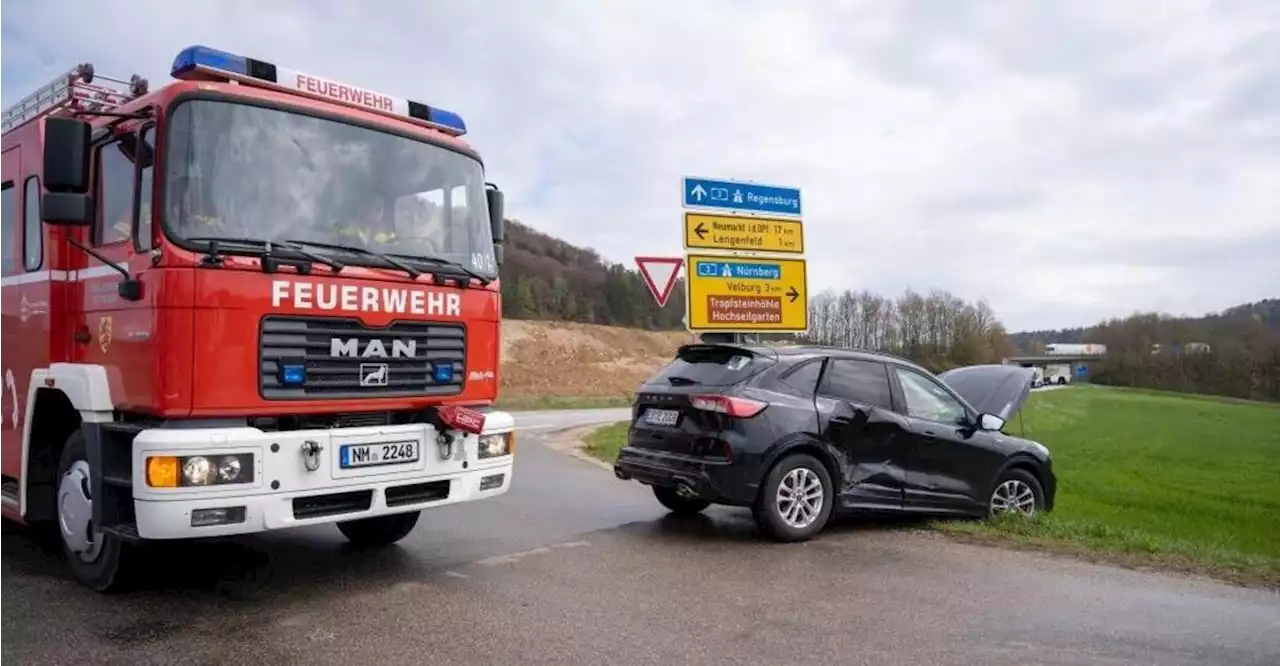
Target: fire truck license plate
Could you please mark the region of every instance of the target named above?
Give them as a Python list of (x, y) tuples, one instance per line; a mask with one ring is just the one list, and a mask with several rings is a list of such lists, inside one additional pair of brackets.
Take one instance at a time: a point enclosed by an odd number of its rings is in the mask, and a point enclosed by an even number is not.
[(344, 445), (340, 446), (340, 467), (344, 469), (380, 465), (408, 463), (417, 461), (420, 456), (419, 442), (414, 441), (388, 443)]

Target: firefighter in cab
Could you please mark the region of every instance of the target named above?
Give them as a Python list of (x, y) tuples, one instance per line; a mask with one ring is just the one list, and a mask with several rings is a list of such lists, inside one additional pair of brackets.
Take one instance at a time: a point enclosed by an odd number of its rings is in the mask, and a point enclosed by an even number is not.
[(373, 243), (385, 245), (394, 244), (397, 240), (395, 229), (389, 218), (385, 213), (385, 208), (381, 201), (374, 197), (370, 197), (359, 204), (356, 214), (350, 220), (338, 225), (335, 230), (336, 234), (343, 242), (358, 238), (365, 247)]
[(215, 232), (225, 233), (223, 220), (207, 197), (202, 196), (203, 179), (197, 172), (177, 177), (172, 184), (172, 194), (168, 197), (171, 219), (179, 220), (187, 234), (195, 236), (216, 235)]

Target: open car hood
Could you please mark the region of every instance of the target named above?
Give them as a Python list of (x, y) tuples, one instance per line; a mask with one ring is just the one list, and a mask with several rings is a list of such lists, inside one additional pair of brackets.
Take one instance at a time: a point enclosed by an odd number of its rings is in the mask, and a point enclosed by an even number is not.
[(1006, 421), (1010, 420), (1023, 406), (1030, 392), (1033, 373), (1032, 369), (1011, 365), (987, 365), (967, 366), (946, 371), (937, 376), (979, 412), (995, 415)]

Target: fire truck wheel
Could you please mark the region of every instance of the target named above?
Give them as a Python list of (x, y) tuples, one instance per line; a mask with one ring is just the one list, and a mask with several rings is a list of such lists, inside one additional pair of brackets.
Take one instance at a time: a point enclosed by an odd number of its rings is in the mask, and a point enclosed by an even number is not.
[(92, 495), (90, 485), (90, 469), (86, 454), (82, 431), (78, 430), (67, 440), (62, 453), (59, 468), (57, 498), (57, 522), (65, 559), (74, 576), (82, 583), (100, 592), (116, 591), (124, 586), (126, 576), (122, 565), (126, 557), (127, 547), (120, 538), (97, 530), (92, 521)]
[(337, 524), (339, 530), (354, 546), (362, 548), (387, 546), (399, 541), (411, 532), (418, 522), (420, 511), (419, 511), (341, 522)]

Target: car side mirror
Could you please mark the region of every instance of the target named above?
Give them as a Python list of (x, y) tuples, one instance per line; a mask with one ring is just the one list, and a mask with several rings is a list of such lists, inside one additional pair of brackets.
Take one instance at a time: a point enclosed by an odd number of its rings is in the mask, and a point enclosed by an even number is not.
[(1005, 423), (1005, 420), (997, 416), (987, 413), (979, 414), (978, 423), (978, 428), (985, 431), (998, 431), (1002, 429)]

